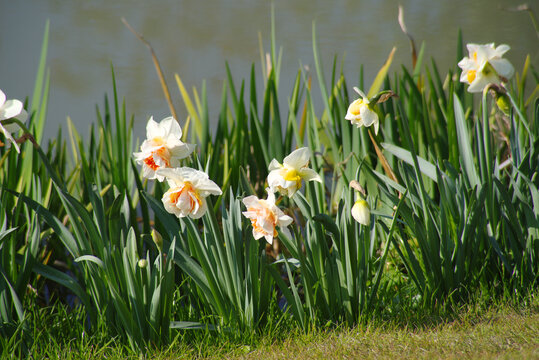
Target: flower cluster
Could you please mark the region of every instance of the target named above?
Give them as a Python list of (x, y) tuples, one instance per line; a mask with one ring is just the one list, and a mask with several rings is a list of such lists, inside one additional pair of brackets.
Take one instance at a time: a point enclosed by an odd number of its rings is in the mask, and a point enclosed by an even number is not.
[(274, 158), (270, 163), (267, 181), (269, 186), (266, 190), (268, 194), (267, 199), (260, 199), (255, 196), (250, 196), (243, 199), (243, 202), (247, 209), (243, 215), (250, 219), (253, 227), (253, 238), (258, 239), (264, 237), (269, 244), (273, 244), (273, 238), (277, 236), (276, 225), (287, 237), (291, 237), (290, 233), (286, 227), (292, 223), (292, 218), (279, 209), (275, 203), (275, 191), (291, 197), (302, 187), (302, 181), (313, 181), (322, 182), (321, 178), (318, 173), (308, 167), (310, 156), (310, 149), (303, 147), (294, 151), (284, 158), (282, 165)]
[(166, 180), (170, 188), (162, 197), (162, 201), (166, 210), (180, 218), (188, 216), (195, 219), (202, 217), (207, 209), (206, 197), (210, 195), (220, 195), (222, 192), (218, 185), (211, 181), (205, 172), (186, 167), (180, 167), (180, 160), (186, 158), (194, 151), (195, 145), (181, 142), (182, 131), (176, 120), (172, 117), (165, 118), (158, 123), (154, 121), (152, 116), (149, 120), (146, 128), (147, 138), (141, 145), (141, 151), (134, 153), (135, 160), (142, 166), (142, 175), (149, 179)]
[(13, 133), (19, 129), (18, 125), (13, 123), (8, 124), (4, 124), (4, 120), (16, 119), (22, 122), (26, 121), (28, 114), (24, 109), (21, 101), (14, 99), (6, 101), (6, 96), (2, 90), (0, 90), (0, 132), (4, 134), (4, 135), (8, 141), (12, 142), (17, 152), (21, 152), (15, 140), (10, 133)]

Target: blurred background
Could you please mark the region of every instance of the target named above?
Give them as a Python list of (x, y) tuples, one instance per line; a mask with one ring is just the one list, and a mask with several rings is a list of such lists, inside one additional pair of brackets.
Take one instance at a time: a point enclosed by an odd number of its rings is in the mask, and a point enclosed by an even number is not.
[[(249, 78), (251, 64), (255, 63), (258, 80), (261, 85), (259, 32), (263, 40), (264, 51), (270, 50), (271, 14), (272, 3), (275, 10), (277, 48), (282, 47), (283, 53), (281, 70), (280, 97), (286, 100), (291, 91), (291, 85), (300, 66), (308, 66), (314, 71), (312, 48), (312, 22), (316, 22), (318, 44), (328, 81), (334, 55), (342, 62), (349, 86), (354, 85), (363, 63), (367, 88), (393, 47), (397, 49), (391, 72), (399, 69), (401, 64), (411, 67), (409, 40), (402, 32), (397, 21), (398, 5), (403, 5), (405, 22), (419, 49), (422, 40), (426, 43), (425, 60), (435, 59), (443, 77), (450, 67), (456, 66), (456, 50), (458, 28), (462, 29), (464, 42), (507, 44), (512, 47), (506, 56), (520, 72), (526, 55), (530, 53), (533, 66), (539, 67), (539, 40), (528, 13), (507, 10), (516, 8), (522, 2), (506, 0), (463, 0), (443, 1), (421, 0), (381, 0), (359, 1), (286, 0), (264, 1), (231, 0), (213, 1), (177, 0), (143, 1), (138, 0), (92, 1), (29, 0), (14, 1), (1, 0), (0, 6), (0, 87), (9, 98), (23, 99), (32, 94), (46, 20), (50, 19), (50, 35), (48, 59), (51, 83), (46, 138), (56, 135), (59, 126), (66, 128), (66, 117), (70, 116), (84, 136), (95, 118), (95, 106), (102, 106), (105, 92), (112, 96), (112, 82), (110, 64), (114, 66), (120, 99), (125, 98), (128, 114), (135, 116), (135, 136), (144, 138), (147, 118), (152, 115), (157, 120), (170, 115), (149, 51), (120, 21), (122, 16), (151, 43), (160, 61), (182, 124), (186, 115), (174, 77), (177, 72), (189, 90), (195, 85), (200, 91), (202, 81), (206, 80), (211, 118), (217, 119), (223, 81), (226, 77), (225, 60), (229, 63), (236, 82)], [(539, 13), (539, 3), (528, 4), (535, 13)]]

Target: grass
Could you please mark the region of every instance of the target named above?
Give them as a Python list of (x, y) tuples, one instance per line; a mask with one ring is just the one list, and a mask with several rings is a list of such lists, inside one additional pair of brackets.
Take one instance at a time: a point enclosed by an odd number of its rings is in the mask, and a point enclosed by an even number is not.
[(471, 358), (522, 358), (529, 359), (539, 357), (539, 313), (525, 314), (512, 310), (505, 310), (501, 314), (495, 311), (490, 311), (479, 320), (473, 321), (455, 321), (421, 329), (405, 328), (379, 328), (375, 326), (364, 328), (341, 329), (293, 339), (280, 344), (270, 345), (245, 355), (236, 355), (236, 358), (257, 359), (261, 358), (272, 359), (298, 359), (308, 358), (317, 359), (338, 358), (349, 359), (388, 358), (411, 359), (423, 358), (427, 359), (438, 358), (454, 359)]
[[(150, 349), (143, 358), (154, 359), (217, 359), (221, 358), (234, 359), (316, 359), (339, 358), (347, 359), (390, 358), (412, 359), (425, 358), (463, 359), (486, 358), (530, 359), (539, 358), (539, 297), (536, 291), (523, 300), (502, 303), (498, 302), (487, 304), (476, 301), (456, 309), (448, 309), (435, 313), (421, 309), (415, 313), (410, 309), (390, 319), (378, 318), (356, 327), (312, 328), (306, 332), (297, 328), (277, 328), (256, 336), (233, 339), (214, 332), (202, 331), (180, 334), (168, 348)], [(85, 332), (81, 320), (81, 313), (76, 311), (70, 313), (61, 307), (56, 307), (49, 312), (38, 310), (31, 315), (44, 322), (35, 322), (35, 342), (29, 353), (32, 358), (69, 359), (89, 358), (98, 359), (135, 359), (141, 357), (124, 343), (108, 336), (108, 330), (102, 327), (92, 335)], [(188, 344), (185, 338), (191, 338)]]

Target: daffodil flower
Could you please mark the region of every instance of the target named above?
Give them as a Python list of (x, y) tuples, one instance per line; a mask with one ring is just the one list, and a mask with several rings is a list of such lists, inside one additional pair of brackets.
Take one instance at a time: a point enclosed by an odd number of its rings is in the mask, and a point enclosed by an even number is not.
[(2, 132), (8, 141), (12, 142), (17, 152), (21, 152), (20, 151), (19, 147), (14, 138), (10, 134), (20, 129), (17, 124), (3, 124), (1, 120), (6, 120), (16, 118), (22, 122), (26, 121), (27, 117), (27, 113), (24, 109), (21, 101), (14, 99), (6, 101), (6, 96), (2, 90), (0, 90), (0, 132)]
[(361, 198), (356, 201), (351, 210), (351, 213), (354, 219), (359, 223), (363, 225), (368, 226), (370, 225), (370, 208), (367, 202)]
[(372, 106), (367, 96), (360, 90), (356, 87), (353, 89), (362, 97), (352, 102), (348, 108), (347, 113), (345, 117), (346, 120), (350, 120), (352, 124), (357, 126), (358, 128), (362, 126), (368, 127), (374, 125), (375, 134), (379, 133), (378, 132), (379, 126), (379, 119), (377, 114), (372, 108)]
[(180, 166), (180, 160), (190, 155), (195, 150), (195, 145), (191, 144), (187, 144), (181, 141), (182, 132), (181, 128), (177, 122), (173, 117), (168, 117), (157, 123), (151, 116), (146, 126), (147, 138), (141, 145), (141, 152), (133, 153), (137, 162), (142, 165), (143, 176), (149, 179), (157, 179), (162, 182), (165, 178), (161, 175), (158, 175), (157, 170), (165, 168), (174, 168)]
[(221, 195), (222, 191), (217, 184), (210, 180), (207, 174), (201, 171), (186, 167), (172, 169), (166, 168), (157, 170), (157, 175), (166, 178), (170, 188), (162, 197), (162, 201), (166, 210), (180, 218), (188, 216), (195, 219), (202, 217), (207, 209), (206, 197), (210, 195)]
[(267, 188), (268, 195), (267, 199), (260, 199), (253, 195), (247, 197), (242, 200), (247, 209), (247, 211), (241, 213), (251, 221), (253, 228), (253, 237), (257, 240), (264, 237), (269, 244), (272, 244), (274, 237), (277, 237), (278, 233), (275, 226), (279, 226), (280, 230), (288, 237), (291, 237), (290, 231), (287, 228), (293, 221), (291, 217), (284, 214), (282, 210), (277, 207), (275, 203), (275, 196), (271, 189)]
[(511, 78), (514, 72), (514, 68), (508, 60), (502, 58), (503, 54), (511, 48), (505, 44), (495, 47), (493, 42), (485, 45), (471, 44), (467, 44), (467, 48), (469, 52), (469, 57), (465, 57), (457, 64), (462, 70), (460, 81), (469, 84), (468, 91), (472, 93), (478, 92), (482, 92), (487, 85), (493, 83), (498, 84)]
[(287, 194), (290, 198), (302, 185), (302, 179), (306, 181), (322, 181), (319, 175), (313, 170), (308, 167), (310, 155), (310, 150), (305, 146), (294, 151), (284, 158), (282, 165), (275, 159), (272, 160), (269, 166), (269, 172), (267, 180), (272, 192), (278, 191)]

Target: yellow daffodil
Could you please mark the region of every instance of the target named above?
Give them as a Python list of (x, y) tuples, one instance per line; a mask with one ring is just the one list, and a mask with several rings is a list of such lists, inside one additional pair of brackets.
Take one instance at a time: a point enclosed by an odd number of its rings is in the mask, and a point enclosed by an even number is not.
[(6, 120), (16, 118), (22, 122), (26, 121), (27, 117), (27, 113), (24, 109), (21, 101), (14, 99), (6, 101), (6, 96), (2, 90), (0, 90), (0, 132), (2, 132), (8, 141), (12, 142), (17, 152), (21, 152), (20, 151), (19, 147), (14, 138), (10, 134), (20, 129), (17, 124), (3, 124), (1, 120)]
[(467, 44), (467, 48), (469, 52), (469, 56), (462, 59), (458, 64), (462, 71), (460, 79), (461, 82), (469, 84), (468, 91), (472, 93), (478, 92), (482, 92), (487, 85), (492, 83), (497, 84), (506, 81), (511, 78), (514, 72), (514, 68), (508, 60), (502, 58), (503, 54), (511, 48), (505, 44), (495, 47), (493, 42), (485, 45), (471, 44)]
[(370, 225), (370, 208), (367, 202), (361, 198), (356, 201), (351, 210), (351, 213), (354, 219), (359, 223), (363, 225), (368, 226)]
[(170, 188), (162, 197), (162, 201), (166, 210), (180, 218), (188, 216), (194, 219), (202, 217), (207, 209), (206, 197), (210, 195), (221, 195), (222, 191), (217, 184), (210, 180), (207, 174), (201, 171), (186, 167), (172, 169), (166, 168), (157, 170), (157, 175), (166, 178)]
[(320, 176), (313, 170), (309, 168), (308, 169), (310, 154), (309, 148), (304, 147), (294, 151), (286, 157), (284, 159), (282, 165), (275, 159), (272, 160), (269, 166), (269, 172), (267, 180), (269, 186), (273, 192), (277, 191), (286, 194), (290, 197), (302, 186), (302, 179), (306, 181), (316, 181), (321, 182)]
[(281, 231), (288, 237), (292, 237), (287, 227), (287, 226), (292, 223), (292, 219), (290, 216), (286, 215), (276, 206), (274, 193), (267, 187), (268, 196), (266, 200), (260, 199), (253, 195), (243, 199), (243, 202), (247, 209), (243, 214), (246, 217), (251, 220), (253, 228), (253, 237), (257, 240), (264, 237), (269, 244), (272, 244), (274, 236), (276, 238), (278, 234), (275, 226), (279, 226)]
[(353, 89), (362, 97), (352, 102), (348, 108), (347, 113), (345, 117), (346, 120), (350, 120), (352, 124), (357, 126), (358, 128), (362, 126), (368, 127), (374, 125), (375, 134), (379, 133), (378, 132), (379, 126), (379, 119), (377, 114), (372, 108), (372, 106), (367, 96), (360, 90), (356, 87)]
[(182, 132), (181, 128), (177, 122), (173, 117), (167, 117), (157, 124), (151, 116), (146, 126), (147, 138), (141, 145), (141, 152), (133, 153), (137, 162), (142, 165), (143, 176), (149, 179), (156, 179), (163, 181), (164, 177), (157, 174), (157, 170), (165, 168), (174, 168), (180, 166), (180, 160), (190, 155), (195, 150), (195, 145), (191, 144), (187, 144), (181, 141)]

